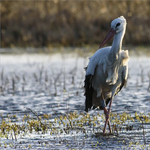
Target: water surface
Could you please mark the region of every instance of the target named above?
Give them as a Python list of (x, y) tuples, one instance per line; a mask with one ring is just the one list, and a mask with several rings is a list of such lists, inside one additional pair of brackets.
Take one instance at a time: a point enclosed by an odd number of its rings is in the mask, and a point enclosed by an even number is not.
[[(0, 95), (0, 112), (4, 116), (0, 118), (0, 122), (9, 115), (15, 114), (19, 118), (17, 123), (21, 124), (21, 121), (24, 115), (29, 115), (34, 116), (30, 109), (35, 111), (39, 116), (45, 114), (50, 114), (52, 122), (55, 117), (62, 115), (65, 115), (70, 112), (77, 111), (79, 114), (84, 113), (84, 104), (85, 100), (84, 95), (84, 79), (85, 73), (84, 69), (88, 62), (88, 57), (82, 58), (77, 54), (56, 54), (52, 55), (32, 54), (10, 55), (6, 54), (4, 55), (0, 55), (0, 88), (1, 86)], [(86, 135), (80, 132), (78, 133), (73, 131), (68, 134), (50, 135), (49, 133), (43, 134), (41, 133), (29, 134), (23, 137), (18, 137), (17, 141), (10, 139), (2, 138), (0, 140), (2, 148), (4, 148), (6, 143), (12, 143), (16, 145), (15, 149), (71, 149), (71, 148), (80, 149), (132, 149), (129, 144), (131, 142), (136, 143), (132, 145), (138, 149), (141, 149), (140, 145), (144, 145), (148, 148), (150, 141), (150, 124), (144, 124), (145, 132), (145, 137), (146, 141), (143, 140), (143, 130), (141, 129), (137, 131), (139, 124), (135, 122), (133, 125), (135, 130), (121, 132), (117, 135), (115, 134), (104, 137), (102, 134), (102, 130), (95, 127), (95, 131), (88, 126), (89, 133)], [(147, 114), (150, 113), (150, 73), (150, 58), (143, 56), (141, 57), (131, 57), (129, 63), (129, 76), (127, 85), (115, 98), (112, 105), (112, 113), (116, 113), (120, 114), (125, 112), (134, 116), (135, 112)], [(96, 116), (98, 112), (102, 115), (103, 111), (93, 111), (93, 110), (88, 113), (92, 116)], [(7, 149), (11, 149), (11, 147), (7, 145)], [(137, 141), (140, 143), (136, 146)]]

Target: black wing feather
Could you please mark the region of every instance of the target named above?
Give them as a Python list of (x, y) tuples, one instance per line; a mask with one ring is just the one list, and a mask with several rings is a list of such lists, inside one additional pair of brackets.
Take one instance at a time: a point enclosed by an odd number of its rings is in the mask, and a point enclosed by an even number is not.
[(85, 103), (85, 111), (88, 112), (88, 108), (91, 108), (92, 106), (92, 102), (93, 90), (94, 90), (91, 84), (92, 79), (92, 75), (87, 75), (85, 78), (85, 82), (84, 80), (85, 84), (85, 87), (84, 85), (85, 89), (85, 98), (86, 96)]

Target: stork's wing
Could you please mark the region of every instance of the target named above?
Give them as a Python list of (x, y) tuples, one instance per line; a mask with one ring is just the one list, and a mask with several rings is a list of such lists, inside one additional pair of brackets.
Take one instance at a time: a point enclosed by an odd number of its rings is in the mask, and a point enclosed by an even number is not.
[(101, 62), (109, 52), (111, 48), (112, 47), (107, 47), (100, 49), (94, 53), (94, 54), (90, 59), (86, 72), (86, 75), (94, 75), (96, 67), (97, 67), (97, 65), (101, 63)]
[(85, 111), (88, 111), (88, 108), (91, 108), (93, 104), (92, 105), (93, 92), (94, 90), (92, 86), (92, 78), (95, 73), (95, 72), (97, 65), (101, 63), (101, 62), (108, 53), (110, 51), (110, 47), (106, 47), (101, 49), (100, 49), (97, 51), (95, 53), (90, 59), (89, 63), (87, 68), (84, 69), (86, 69), (85, 84), (85, 98), (86, 96), (85, 103)]

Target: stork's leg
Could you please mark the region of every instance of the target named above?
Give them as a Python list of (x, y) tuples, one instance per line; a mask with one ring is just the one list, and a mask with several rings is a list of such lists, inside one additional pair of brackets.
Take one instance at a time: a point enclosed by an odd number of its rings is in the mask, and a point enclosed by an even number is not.
[(108, 111), (106, 107), (104, 107), (104, 113), (106, 117), (105, 126), (104, 124), (103, 134), (105, 134), (106, 126), (108, 122), (109, 129), (111, 134), (111, 129), (110, 125), (109, 116), (112, 103), (113, 98), (111, 98), (110, 104), (109, 107)]
[[(111, 135), (112, 132), (110, 124), (110, 120), (108, 118), (108, 125), (110, 133)], [(108, 112), (107, 110), (107, 114), (108, 116)], [(106, 125), (107, 125), (107, 124), (106, 123)], [(105, 126), (105, 128), (106, 128), (106, 127)]]
[[(111, 124), (109, 123), (108, 122), (109, 120), (108, 121), (109, 118), (108, 111), (106, 107), (104, 107), (104, 112), (106, 119), (103, 131), (103, 134), (105, 134), (105, 132), (107, 124), (108, 123), (108, 126), (109, 125)], [(110, 128), (111, 127), (109, 127), (109, 128)]]
[(108, 119), (108, 125), (110, 133), (111, 135), (112, 132), (110, 124), (110, 121)]

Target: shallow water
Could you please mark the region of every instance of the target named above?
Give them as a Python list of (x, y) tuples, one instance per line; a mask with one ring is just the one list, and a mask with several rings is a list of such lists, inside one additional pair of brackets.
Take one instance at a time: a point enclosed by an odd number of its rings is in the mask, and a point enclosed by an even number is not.
[[(83, 68), (87, 65), (88, 61), (87, 57), (83, 58), (76, 54), (55, 54), (51, 55), (31, 54), (25, 54), (23, 55), (0, 55), (0, 113), (2, 113), (4, 118), (6, 118), (8, 114), (15, 114), (19, 117), (17, 123), (21, 123), (21, 120), (25, 114), (34, 115), (30, 110), (31, 109), (35, 111), (38, 115), (47, 114), (51, 114), (51, 120), (58, 116), (63, 115), (69, 112), (78, 111), (79, 113), (84, 112), (84, 93), (83, 84), (85, 72)], [(69, 134), (52, 135), (46, 134), (29, 134), (23, 137), (18, 137), (17, 141), (3, 138), (0, 140), (2, 148), (5, 147), (4, 143), (12, 143), (16, 146), (15, 149), (72, 149), (120, 149), (132, 149), (133, 147), (129, 147), (129, 142), (131, 141), (135, 143), (138, 142), (142, 145), (144, 143), (142, 129), (137, 131), (136, 127), (141, 126), (137, 123), (133, 123), (135, 130), (126, 132), (120, 132), (119, 135), (114, 134), (104, 137), (101, 130), (96, 127), (94, 132), (90, 132), (91, 128), (87, 134), (73, 132)], [(150, 74), (150, 57), (131, 57), (129, 63), (129, 78), (126, 86), (115, 98), (112, 105), (112, 113), (121, 113), (125, 112), (134, 116), (135, 112), (147, 114), (150, 113), (150, 82), (150, 77), (147, 75)], [(150, 143), (150, 124), (144, 124), (145, 131), (146, 147), (148, 147)], [(104, 112), (91, 110), (89, 114), (94, 116), (98, 113), (102, 114)], [(142, 149), (139, 145), (133, 144), (138, 149)], [(11, 147), (7, 145), (7, 149), (11, 149)], [(1, 117), (0, 121), (2, 121)]]

